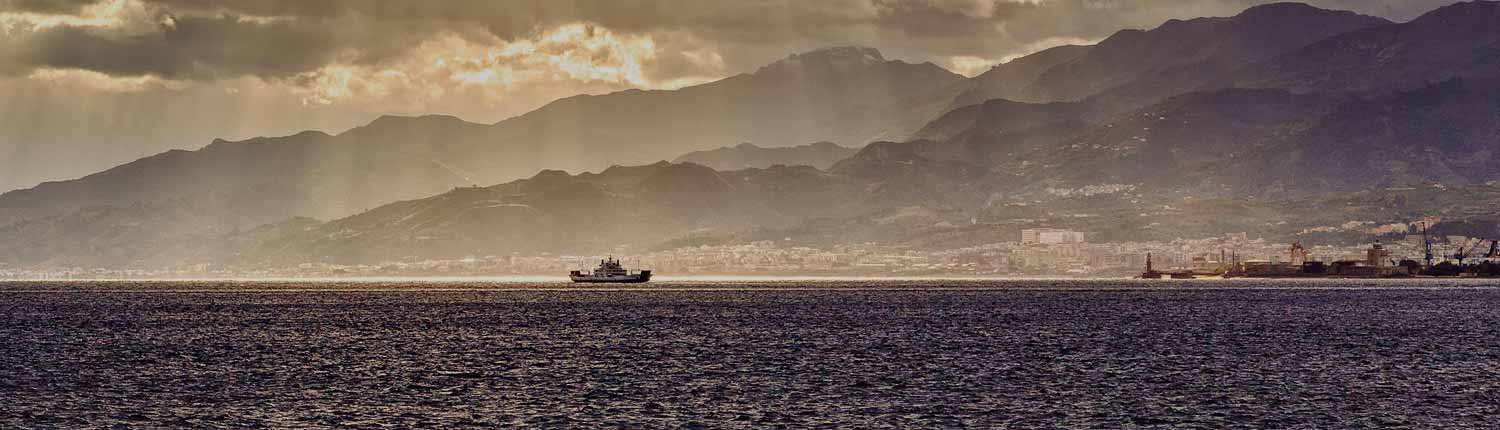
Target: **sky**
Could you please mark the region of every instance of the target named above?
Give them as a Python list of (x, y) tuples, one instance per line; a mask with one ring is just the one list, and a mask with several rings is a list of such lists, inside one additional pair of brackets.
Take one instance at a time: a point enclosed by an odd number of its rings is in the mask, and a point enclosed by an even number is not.
[[(964, 75), (975, 75), (1002, 61), (1061, 44), (1092, 44), (1121, 29), (1154, 27), (1169, 19), (1232, 15), (1263, 0), (502, 0), (491, 1), (331, 0), (0, 0), (0, 191), (32, 186), (41, 181), (70, 179), (168, 149), (196, 149), (216, 138), (240, 139), (293, 134), (303, 130), (343, 131), (385, 114), (447, 114), (488, 124), (529, 111), (561, 97), (632, 89), (675, 89), (747, 72), (791, 54), (829, 46), (858, 45), (880, 49), (887, 58), (935, 64)], [(1315, 6), (1356, 11), (1402, 22), (1454, 0), (1311, 0)]]

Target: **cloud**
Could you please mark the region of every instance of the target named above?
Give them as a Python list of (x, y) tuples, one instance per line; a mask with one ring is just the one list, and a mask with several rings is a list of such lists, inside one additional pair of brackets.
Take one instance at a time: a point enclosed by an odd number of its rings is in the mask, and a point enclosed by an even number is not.
[(170, 79), (212, 80), (247, 75), (282, 77), (317, 67), (334, 59), (337, 52), (329, 34), (282, 23), (260, 24), (229, 18), (176, 18), (156, 33), (133, 35), (115, 34), (104, 28), (61, 26), (31, 32), (15, 41), (21, 44), (18, 61), (26, 67), (89, 70), (117, 76), (153, 76)]
[(403, 111), (419, 111), (430, 108), (454, 94), (472, 97), (477, 94), (486, 104), (493, 105), (508, 101), (513, 93), (533, 87), (553, 87), (573, 84), (614, 89), (655, 87), (656, 82), (646, 76), (644, 65), (658, 56), (654, 39), (644, 35), (623, 34), (588, 23), (570, 23), (526, 38), (514, 40), (470, 40), (454, 34), (443, 35), (423, 42), (404, 56), (371, 64), (333, 64), (299, 74), (287, 80), (303, 95), (305, 104), (329, 105), (337, 103), (371, 104), (378, 103)]
[(1001, 61), (972, 56), (955, 56), (948, 59), (945, 65), (945, 67), (954, 72), (962, 75), (972, 77), (982, 73), (988, 70)]
[(378, 26), (354, 16), (315, 21), (232, 15), (177, 14), (150, 4), (126, 0), (118, 0), (100, 16), (46, 16), (14, 15), (9, 37), (0, 43), (0, 73), (27, 74), (34, 69), (82, 69), (115, 76), (151, 76), (174, 80), (208, 81), (246, 76), (284, 78), (337, 62), (358, 63), (379, 62), (399, 55), (431, 34), (402, 32), (400, 26)]
[(95, 4), (99, 0), (0, 0), (0, 10), (5, 10), (17, 12), (25, 12), (47, 14), (79, 14), (87, 6)]
[(96, 72), (85, 70), (53, 69), (40, 69), (32, 72), (27, 78), (57, 86), (72, 86), (107, 92), (141, 92), (156, 89), (165, 89), (180, 88), (185, 84), (165, 80), (151, 76), (123, 77), (111, 76)]

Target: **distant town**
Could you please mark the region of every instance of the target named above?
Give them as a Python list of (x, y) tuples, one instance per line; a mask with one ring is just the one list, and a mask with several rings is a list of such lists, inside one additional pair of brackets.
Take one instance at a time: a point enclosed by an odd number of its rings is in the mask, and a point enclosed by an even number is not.
[[(841, 245), (823, 249), (766, 241), (729, 245), (692, 246), (644, 253), (622, 248), (611, 254), (589, 255), (473, 256), (457, 259), (412, 259), (374, 264), (349, 265), (309, 263), (283, 268), (246, 268), (203, 265), (167, 270), (125, 270), (74, 268), (43, 270), (12, 270), (0, 266), (0, 279), (282, 278), (395, 277), (404, 276), (500, 277), (511, 276), (562, 277), (571, 270), (592, 268), (599, 260), (610, 256), (621, 258), (627, 267), (652, 270), (663, 277), (729, 276), (928, 277), (1023, 277), (1118, 278), (1139, 275), (1150, 254), (1157, 268), (1206, 269), (1221, 266), (1228, 254), (1245, 261), (1290, 262), (1289, 243), (1248, 237), (1244, 232), (1200, 239), (1151, 242), (1089, 243), (1089, 233), (1062, 229), (1041, 228), (1022, 230), (1018, 240), (945, 250), (917, 250), (873, 243)], [(1300, 244), (1297, 258), (1316, 261), (1363, 260), (1371, 244), (1341, 246)], [(1389, 236), (1383, 246), (1392, 259), (1421, 259), (1424, 253), (1423, 237), (1419, 234)], [(1439, 236), (1430, 238), (1436, 258), (1447, 261), (1457, 250), (1476, 247), (1485, 240), (1460, 236)], [(1477, 254), (1471, 262), (1478, 263), (1485, 256)]]

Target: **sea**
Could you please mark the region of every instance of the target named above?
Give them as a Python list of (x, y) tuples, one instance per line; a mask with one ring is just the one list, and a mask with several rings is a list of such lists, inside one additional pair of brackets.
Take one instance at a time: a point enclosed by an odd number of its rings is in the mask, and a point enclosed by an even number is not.
[(1500, 425), (1500, 283), (1474, 280), (1207, 280), (1201, 281), (805, 280), (685, 280), (616, 287), (494, 280), (268, 281), (65, 281), (0, 283), (0, 429), (172, 428), (748, 428), (1495, 428)]

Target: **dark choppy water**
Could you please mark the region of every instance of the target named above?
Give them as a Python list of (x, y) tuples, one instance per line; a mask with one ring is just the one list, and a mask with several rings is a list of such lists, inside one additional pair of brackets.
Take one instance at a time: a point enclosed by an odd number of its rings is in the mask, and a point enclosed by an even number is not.
[(300, 427), (453, 428), (492, 426), (557, 427), (1064, 427), (1349, 428), (1353, 427), (1494, 428), (1500, 420), (1500, 288), (1476, 283), (1407, 283), (1369, 283), (881, 282), (877, 283), (653, 284), (641, 290), (567, 290), (544, 284), (400, 283), (318, 284), (192, 283), (0, 283), (0, 428), (186, 427), (191, 428)]

